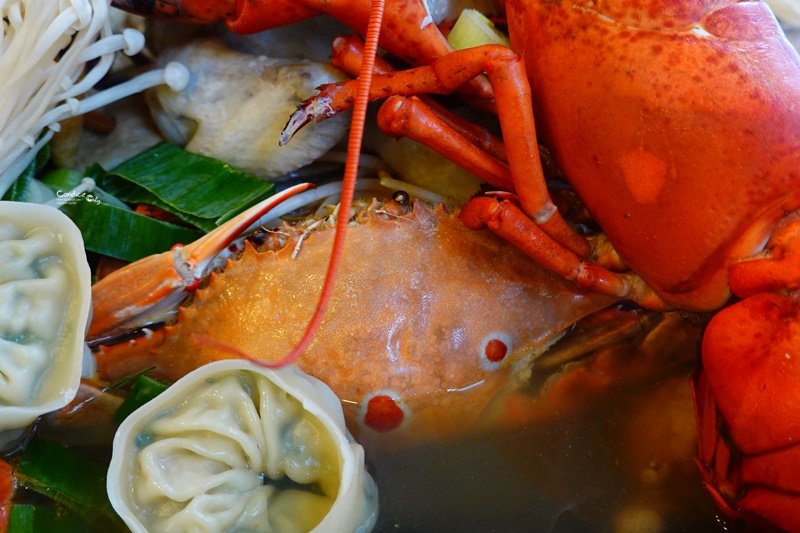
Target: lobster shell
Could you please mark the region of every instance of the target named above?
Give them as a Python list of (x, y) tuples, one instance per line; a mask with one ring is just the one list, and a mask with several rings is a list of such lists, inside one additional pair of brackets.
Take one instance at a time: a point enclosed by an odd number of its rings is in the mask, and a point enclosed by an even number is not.
[(800, 397), (798, 390), (800, 367), (797, 340), (800, 336), (800, 302), (797, 297), (763, 293), (746, 299), (718, 313), (709, 324), (703, 339), (703, 367), (694, 384), (699, 436), (698, 465), (709, 493), (729, 519), (746, 522), (760, 529), (770, 522), (787, 531), (800, 531), (800, 437)]
[(507, 8), (512, 46), (524, 56), (532, 88), (537, 130), (551, 148), (561, 168), (622, 257), (665, 301), (681, 309), (716, 310), (728, 300), (727, 267), (734, 261), (759, 252), (777, 220), (800, 206), (800, 62), (767, 5), (761, 2), (700, 2), (653, 0), (631, 3), (584, 0), (565, 2), (508, 0)]

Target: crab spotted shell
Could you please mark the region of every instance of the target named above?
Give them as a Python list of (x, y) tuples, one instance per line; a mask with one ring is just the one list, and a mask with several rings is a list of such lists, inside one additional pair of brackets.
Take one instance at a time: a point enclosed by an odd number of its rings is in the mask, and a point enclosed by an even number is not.
[[(544, 349), (566, 328), (580, 318), (612, 303), (612, 297), (584, 293), (565, 281), (543, 270), (521, 253), (489, 233), (469, 230), (442, 207), (431, 209), (415, 203), (407, 214), (386, 216), (387, 209), (374, 206), (348, 232), (341, 271), (332, 298), (315, 339), (297, 363), (306, 372), (328, 384), (342, 401), (350, 429), (361, 439), (386, 437), (393, 443), (455, 434), (474, 423), (493, 398), (498, 396), (530, 357)], [(330, 254), (333, 229), (306, 234), (297, 252), (296, 245), (301, 236), (293, 235), (279, 251), (260, 251), (248, 240), (240, 258), (229, 261), (222, 272), (213, 273), (188, 306), (180, 307), (176, 323), (161, 330), (143, 353), (123, 356), (110, 347), (98, 354), (99, 371), (110, 380), (155, 364), (157, 373), (173, 381), (208, 361), (233, 356), (196, 341), (199, 333), (258, 358), (274, 361), (286, 355), (298, 340), (316, 305)]]

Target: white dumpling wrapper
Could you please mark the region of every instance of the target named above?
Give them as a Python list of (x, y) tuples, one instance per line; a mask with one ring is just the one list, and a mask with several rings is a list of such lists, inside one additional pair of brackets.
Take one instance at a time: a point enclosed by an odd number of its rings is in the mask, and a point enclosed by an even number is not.
[(42, 414), (62, 408), (74, 398), (79, 386), (85, 351), (84, 339), (91, 311), (91, 275), (80, 231), (68, 217), (52, 206), (17, 202), (0, 202), (0, 448), (20, 434), (23, 429)]
[(216, 362), (194, 370), (127, 418), (116, 433), (108, 478), (108, 494), (113, 507), (133, 532), (187, 531), (200, 532), (254, 531), (277, 532), (312, 531), (363, 532), (371, 530), (377, 517), (377, 492), (373, 481), (365, 469), (363, 449), (347, 433), (339, 400), (325, 384), (292, 366), (270, 371), (247, 361), (235, 359)]

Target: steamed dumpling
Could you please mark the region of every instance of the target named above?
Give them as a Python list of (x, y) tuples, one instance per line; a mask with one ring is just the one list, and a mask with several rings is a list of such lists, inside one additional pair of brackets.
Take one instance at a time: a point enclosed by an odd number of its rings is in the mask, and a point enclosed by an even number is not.
[(178, 381), (168, 391), (130, 416), (117, 433), (109, 476), (109, 496), (116, 509), (133, 531), (206, 531), (210, 532), (249, 531), (368, 531), (376, 517), (376, 495), (373, 483), (364, 468), (362, 447), (348, 440), (339, 401), (325, 385), (291, 366), (273, 372), (239, 359), (208, 364)]
[(16, 202), (0, 202), (0, 448), (40, 415), (61, 408), (71, 401), (78, 389), (84, 356), (84, 337), (89, 316), (91, 276), (80, 232), (70, 220), (54, 207)]

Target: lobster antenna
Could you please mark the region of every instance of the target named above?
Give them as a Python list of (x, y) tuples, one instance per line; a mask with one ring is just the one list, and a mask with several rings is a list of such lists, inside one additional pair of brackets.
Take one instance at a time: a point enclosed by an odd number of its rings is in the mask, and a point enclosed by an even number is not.
[(320, 323), (330, 298), (343, 254), (344, 241), (349, 221), (351, 208), (355, 190), (367, 108), (384, 9), (385, 0), (373, 0), (366, 33), (363, 59), (360, 70), (349, 135), (340, 204), (331, 256), (318, 304), (302, 338), (292, 351), (285, 357), (275, 362), (267, 362), (250, 358), (253, 362), (266, 367), (280, 367), (293, 363), (309, 345)]

